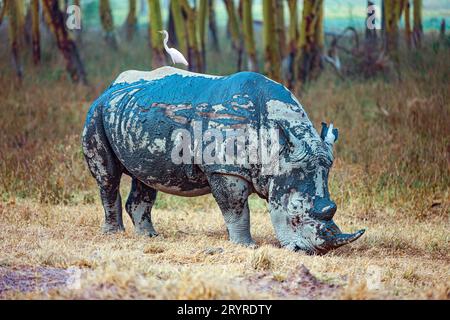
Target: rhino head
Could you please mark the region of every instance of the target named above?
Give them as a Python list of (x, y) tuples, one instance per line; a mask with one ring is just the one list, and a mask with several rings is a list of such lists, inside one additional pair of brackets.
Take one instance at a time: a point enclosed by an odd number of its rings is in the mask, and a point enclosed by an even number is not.
[(280, 126), (284, 140), (280, 163), (280, 172), (269, 179), (268, 191), (269, 197), (269, 209), (273, 225), (278, 239), (283, 246), (296, 251), (300, 250), (313, 254), (322, 254), (356, 240), (363, 234), (364, 230), (349, 234), (342, 233), (332, 219), (338, 207), (330, 198), (328, 187), (328, 175), (333, 163), (333, 146), (338, 136), (338, 132), (331, 123), (329, 127), (322, 122), (322, 132), (320, 137), (312, 126), (298, 127), (291, 129), (286, 129)]

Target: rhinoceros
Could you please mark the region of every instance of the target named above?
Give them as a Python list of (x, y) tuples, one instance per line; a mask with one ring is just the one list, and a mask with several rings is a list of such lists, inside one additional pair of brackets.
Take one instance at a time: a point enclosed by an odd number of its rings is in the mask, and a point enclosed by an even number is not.
[[(125, 207), (138, 233), (150, 236), (157, 235), (151, 219), (151, 211), (158, 191), (180, 196), (198, 196), (212, 193), (223, 215), (230, 241), (247, 246), (255, 246), (250, 231), (249, 195), (253, 193), (266, 200), (276, 236), (281, 246), (296, 251), (301, 250), (311, 254), (322, 254), (358, 239), (365, 231), (343, 234), (332, 219), (338, 206), (329, 198), (328, 177), (333, 161), (333, 145), (338, 136), (338, 130), (322, 122), (322, 131), (319, 135), (298, 100), (286, 87), (260, 74), (252, 72), (241, 72), (227, 76), (215, 76), (195, 73), (171, 67), (163, 67), (148, 72), (124, 71), (90, 107), (82, 134), (82, 147), (89, 168), (98, 185), (105, 214), (103, 231), (107, 233), (124, 230), (119, 186), (122, 174), (132, 177), (131, 189)], [(238, 138), (251, 131), (279, 132), (269, 144), (276, 147), (276, 156), (264, 164), (259, 161), (242, 161), (246, 156), (238, 156), (230, 161), (202, 161), (201, 156), (208, 148), (205, 141), (210, 140), (209, 148), (218, 147), (209, 154), (216, 160), (223, 160), (220, 143), (226, 143), (217, 137), (217, 133), (232, 133)], [(251, 139), (246, 139), (240, 151), (249, 147)], [(237, 144), (228, 149), (237, 151)]]

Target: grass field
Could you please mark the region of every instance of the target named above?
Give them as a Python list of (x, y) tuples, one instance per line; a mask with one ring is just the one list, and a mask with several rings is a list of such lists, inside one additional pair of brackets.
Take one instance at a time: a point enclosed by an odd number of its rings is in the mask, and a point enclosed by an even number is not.
[[(259, 248), (251, 249), (229, 244), (221, 215), (211, 196), (182, 198), (160, 194), (153, 212), (153, 219), (160, 236), (151, 239), (134, 235), (131, 221), (125, 216), (126, 233), (114, 235), (103, 235), (100, 230), (103, 216), (95, 182), (88, 171), (81, 153), (80, 136), (85, 115), (90, 104), (122, 70), (130, 69), (148, 69), (150, 58), (146, 42), (135, 40), (128, 51), (124, 46), (117, 52), (111, 52), (93, 35), (83, 39), (82, 53), (90, 79), (90, 87), (75, 86), (67, 79), (59, 53), (50, 50), (50, 40), (45, 41), (42, 66), (34, 68), (25, 56), (25, 79), (20, 86), (14, 80), (8, 48), (2, 45), (0, 53), (0, 298), (306, 298), (368, 299), (373, 298), (450, 298), (449, 212), (450, 204), (450, 128), (449, 77), (450, 63), (448, 47), (429, 46), (421, 52), (404, 53), (400, 68), (400, 79), (351, 79), (343, 81), (327, 70), (298, 97), (318, 129), (321, 120), (333, 121), (341, 132), (335, 153), (336, 160), (330, 178), (330, 192), (338, 207), (336, 222), (346, 232), (366, 227), (367, 232), (359, 241), (323, 256), (310, 256), (281, 249), (276, 240), (265, 203), (256, 197), (251, 198), (252, 232)], [(228, 49), (222, 55), (223, 61), (232, 61), (224, 67), (210, 62), (209, 73), (224, 74), (233, 72), (233, 60)], [(68, 269), (77, 271), (77, 287), (67, 286)], [(122, 185), (123, 199), (129, 187), (129, 179), (124, 177)], [(208, 60), (217, 62), (217, 54), (211, 53)], [(4, 32), (0, 32), (0, 41), (6, 41)]]

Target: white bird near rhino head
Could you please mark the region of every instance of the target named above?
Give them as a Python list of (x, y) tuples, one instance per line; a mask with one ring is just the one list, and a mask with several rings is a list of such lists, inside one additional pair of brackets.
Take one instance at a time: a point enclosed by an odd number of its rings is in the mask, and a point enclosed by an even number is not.
[(163, 30), (158, 32), (164, 34), (164, 39), (163, 41), (165, 50), (170, 56), (172, 60), (173, 64), (179, 63), (188, 66), (188, 62), (187, 61), (181, 52), (174, 48), (169, 48), (167, 44), (168, 43), (169, 35), (167, 31)]

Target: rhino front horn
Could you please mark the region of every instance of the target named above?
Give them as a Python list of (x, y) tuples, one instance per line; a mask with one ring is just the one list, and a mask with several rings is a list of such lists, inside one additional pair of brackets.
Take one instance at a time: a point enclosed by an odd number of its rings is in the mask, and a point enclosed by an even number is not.
[(363, 235), (365, 231), (365, 229), (363, 229), (356, 232), (357, 233), (347, 234), (340, 234), (335, 237), (332, 241), (332, 246), (335, 248), (348, 244), (355, 241)]

